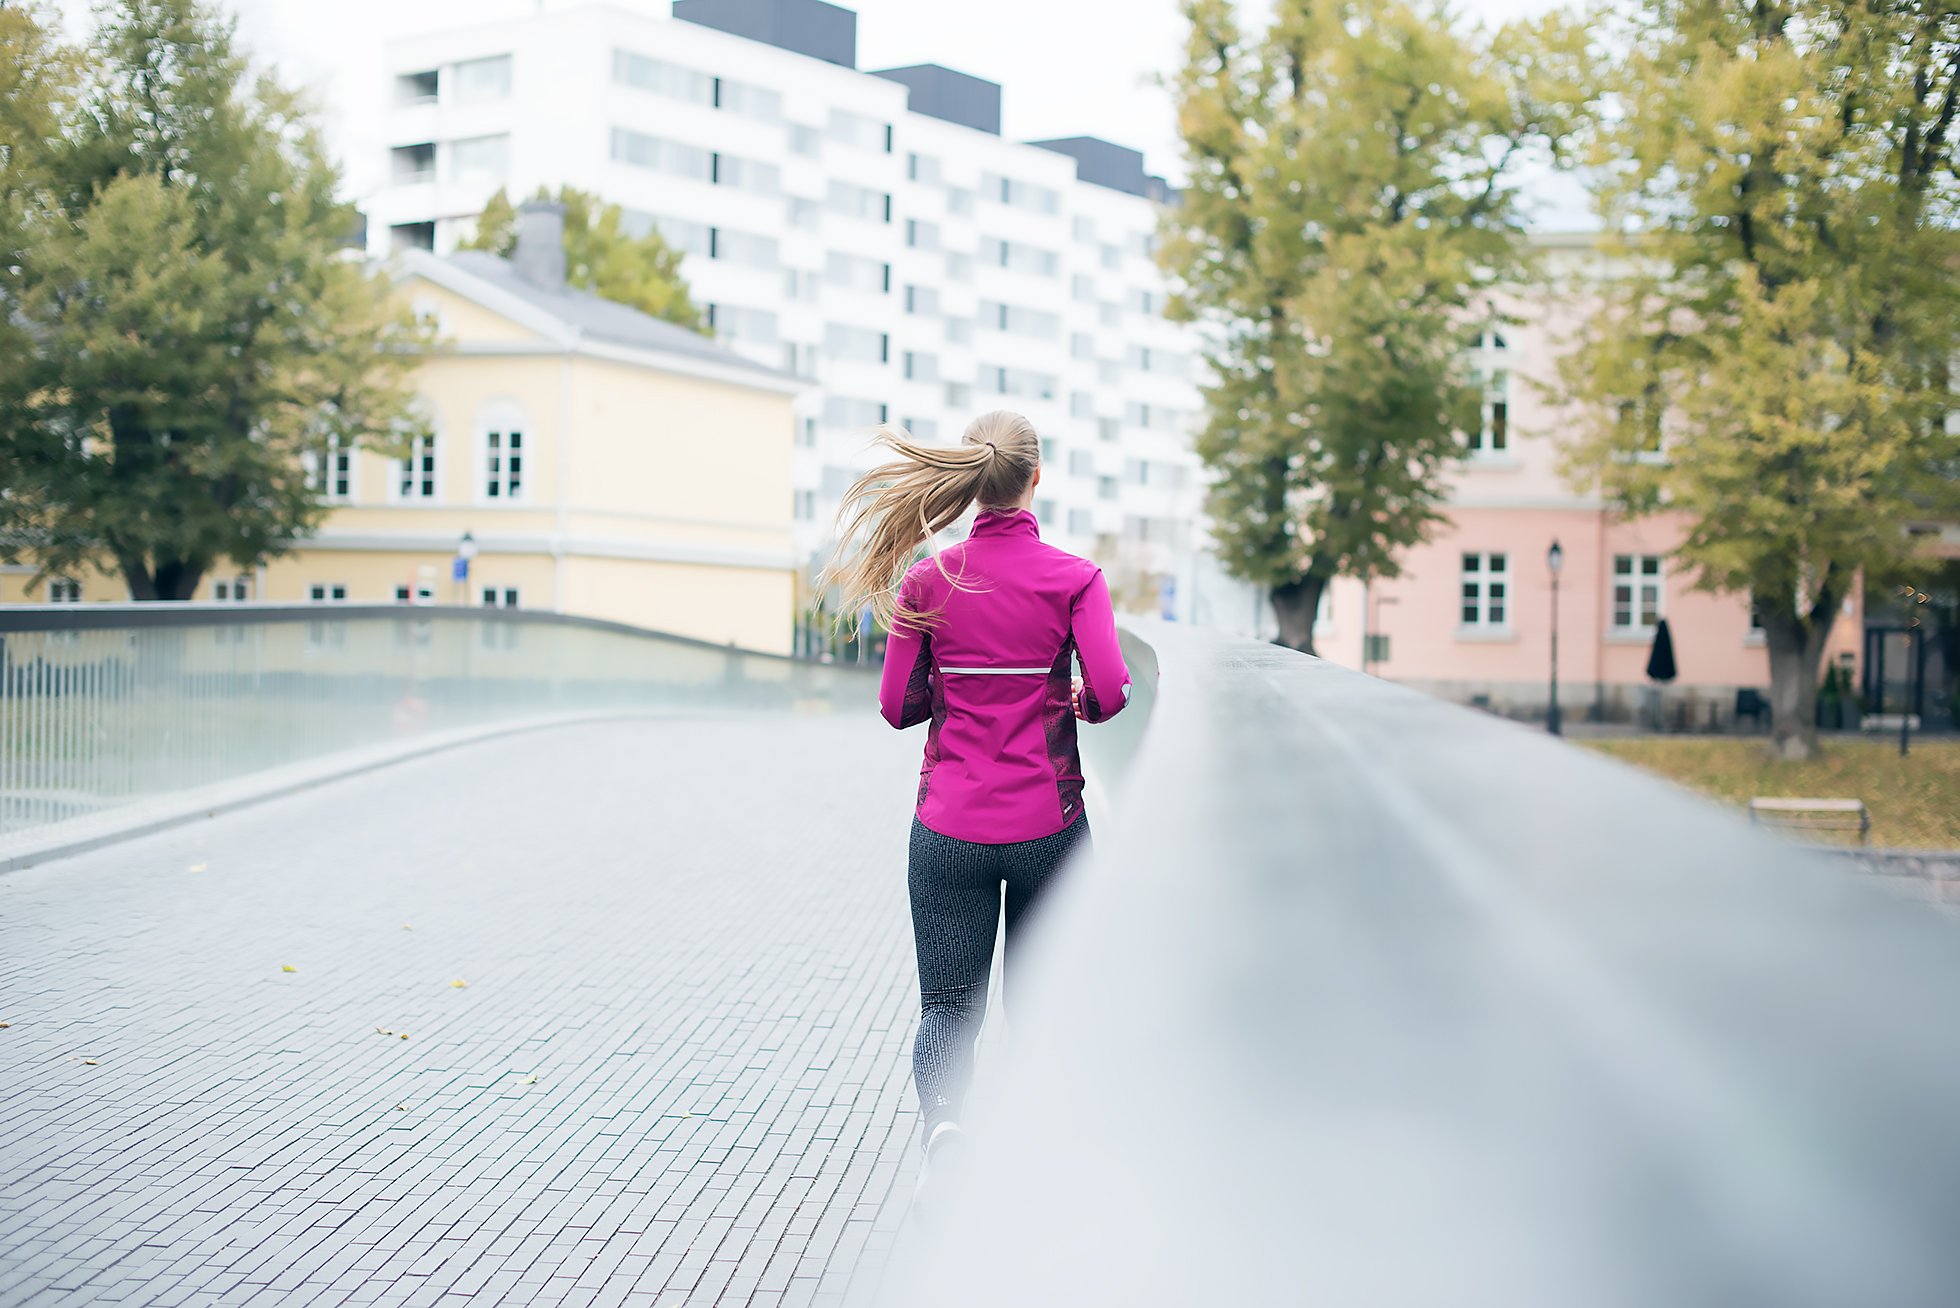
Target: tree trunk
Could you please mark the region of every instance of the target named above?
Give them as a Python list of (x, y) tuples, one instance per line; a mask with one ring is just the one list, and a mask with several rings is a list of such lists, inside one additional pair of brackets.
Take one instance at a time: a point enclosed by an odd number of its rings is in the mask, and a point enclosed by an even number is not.
[(209, 565), (199, 560), (170, 560), (151, 567), (145, 559), (121, 559), (121, 569), (133, 600), (141, 602), (164, 601), (182, 601), (194, 598), (199, 584)]
[(1313, 640), (1315, 623), (1321, 597), (1330, 579), (1310, 573), (1295, 581), (1272, 587), (1271, 599), (1278, 627), (1277, 643), (1311, 655), (1315, 654)]
[(1771, 751), (1774, 757), (1794, 762), (1810, 758), (1816, 750), (1815, 700), (1820, 682), (1820, 664), (1829, 629), (1828, 618), (1822, 623), (1803, 623), (1789, 615), (1764, 615), (1763, 628), (1770, 662), (1772, 727)]

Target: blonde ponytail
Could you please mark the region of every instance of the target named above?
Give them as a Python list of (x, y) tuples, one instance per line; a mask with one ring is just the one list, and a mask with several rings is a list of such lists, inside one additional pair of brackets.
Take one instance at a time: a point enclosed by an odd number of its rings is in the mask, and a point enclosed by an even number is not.
[[(957, 446), (945, 447), (917, 443), (902, 429), (891, 425), (877, 429), (875, 441), (897, 456), (861, 476), (845, 493), (838, 514), (838, 551), (822, 580), (842, 592), (841, 620), (851, 620), (868, 602), (879, 626), (927, 630), (938, 620), (938, 611), (900, 610), (896, 589), (917, 548), (959, 519), (976, 500), (984, 507), (1006, 508), (1015, 504), (1027, 489), (1039, 464), (1039, 439), (1026, 417), (999, 409), (972, 420)], [(942, 573), (955, 587), (964, 588), (940, 563)]]

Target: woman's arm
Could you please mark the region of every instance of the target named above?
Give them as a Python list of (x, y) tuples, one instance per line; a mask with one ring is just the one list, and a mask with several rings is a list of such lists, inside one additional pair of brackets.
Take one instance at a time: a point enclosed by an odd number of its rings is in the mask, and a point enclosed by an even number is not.
[(912, 588), (909, 576), (900, 588), (900, 617), (894, 621), (887, 640), (880, 687), (880, 708), (882, 716), (895, 728), (904, 729), (929, 719), (931, 715), (931, 696), (932, 658), (930, 633), (903, 619), (912, 599)]
[(1081, 689), (1074, 698), (1077, 716), (1093, 724), (1110, 719), (1126, 705), (1130, 691), (1130, 675), (1120, 650), (1111, 603), (1103, 573), (1097, 568), (1084, 588), (1076, 596), (1071, 606), (1070, 627), (1083, 672)]

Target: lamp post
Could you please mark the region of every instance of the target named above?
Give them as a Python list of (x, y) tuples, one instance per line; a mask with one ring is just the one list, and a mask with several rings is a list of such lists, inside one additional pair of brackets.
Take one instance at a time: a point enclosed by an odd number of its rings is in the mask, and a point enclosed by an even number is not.
[(1558, 604), (1559, 582), (1564, 552), (1555, 538), (1547, 553), (1547, 564), (1551, 580), (1550, 678), (1547, 728), (1550, 734), (1562, 735), (1562, 726), (1558, 695), (1557, 663), (1558, 645)]

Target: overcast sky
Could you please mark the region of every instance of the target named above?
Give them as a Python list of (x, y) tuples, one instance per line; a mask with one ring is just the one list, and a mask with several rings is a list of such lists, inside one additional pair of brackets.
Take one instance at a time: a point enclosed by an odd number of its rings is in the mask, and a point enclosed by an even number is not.
[[(1183, 24), (1171, 0), (858, 0), (859, 66), (870, 68), (937, 62), (1003, 84), (1004, 133), (1021, 140), (1091, 134), (1144, 150), (1148, 169), (1176, 179), (1180, 173), (1172, 108), (1154, 78), (1171, 70), (1179, 55)], [(332, 119), (339, 99), (351, 93), (350, 68), (357, 67), (385, 34), (529, 11), (541, 0), (226, 0), (240, 16), (240, 34), (255, 54), (279, 66), (287, 80), (313, 87)], [(1589, 225), (1582, 194), (1567, 180), (1537, 175), (1527, 179), (1539, 226), (1554, 230)], [(1556, 0), (1458, 0), (1458, 12), (1489, 24), (1552, 9)], [(91, 0), (59, 0), (73, 23), (87, 14)], [(1270, 12), (1271, 0), (1240, 0), (1250, 17)], [(666, 0), (637, 0), (663, 10)]]

